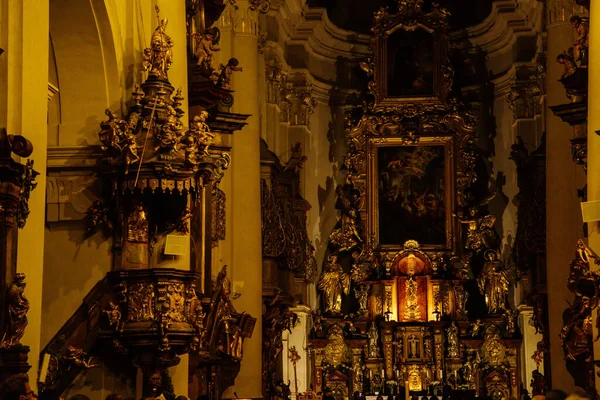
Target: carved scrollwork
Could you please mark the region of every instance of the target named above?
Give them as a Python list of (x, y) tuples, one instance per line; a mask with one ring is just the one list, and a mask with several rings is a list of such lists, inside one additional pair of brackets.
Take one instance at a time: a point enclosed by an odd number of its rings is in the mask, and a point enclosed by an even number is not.
[(286, 246), (286, 234), (283, 225), (283, 213), (281, 209), (280, 203), (276, 200), (274, 195), (266, 180), (261, 180), (261, 193), (262, 197), (261, 208), (262, 219), (261, 217), (262, 235), (262, 249), (264, 257), (279, 257), (283, 252)]
[(215, 185), (213, 185), (211, 202), (212, 218), (211, 222), (212, 226), (212, 243), (213, 247), (217, 246), (219, 241), (224, 240), (226, 235), (226, 196), (225, 192)]

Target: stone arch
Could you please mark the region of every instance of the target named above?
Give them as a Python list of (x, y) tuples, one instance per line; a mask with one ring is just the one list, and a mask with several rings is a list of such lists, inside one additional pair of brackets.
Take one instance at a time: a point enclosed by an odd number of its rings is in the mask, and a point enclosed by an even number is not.
[(49, 146), (71, 147), (98, 144), (97, 132), (99, 123), (104, 118), (104, 108), (119, 109), (121, 101), (120, 74), (117, 56), (120, 39), (114, 36), (118, 30), (118, 23), (115, 19), (115, 12), (102, 0), (52, 0), (50, 4), (50, 63), (50, 76), (55, 70), (55, 77), (59, 93), (55, 102), (59, 111), (55, 116), (57, 129), (50, 130)]

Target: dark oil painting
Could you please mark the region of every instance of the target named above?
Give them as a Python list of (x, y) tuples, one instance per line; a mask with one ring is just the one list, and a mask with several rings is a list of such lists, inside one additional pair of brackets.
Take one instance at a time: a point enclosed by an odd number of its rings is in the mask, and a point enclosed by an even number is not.
[(388, 63), (387, 68), (387, 96), (394, 97), (427, 96), (433, 95), (433, 38), (431, 34), (421, 29), (413, 31), (398, 30), (390, 35), (387, 40)]
[(377, 172), (379, 187), (379, 244), (384, 245), (402, 245), (408, 240), (416, 240), (422, 245), (446, 246), (445, 180), (444, 145), (430, 145), (428, 146), (408, 146), (378, 147), (377, 152)]

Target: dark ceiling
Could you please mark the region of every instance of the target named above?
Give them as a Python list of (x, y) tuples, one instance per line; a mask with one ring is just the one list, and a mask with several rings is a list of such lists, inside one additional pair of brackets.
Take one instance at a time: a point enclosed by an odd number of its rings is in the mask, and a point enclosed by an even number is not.
[[(345, 29), (355, 31), (361, 33), (368, 33), (373, 20), (373, 16), (376, 11), (383, 6), (389, 6), (392, 11), (397, 3), (395, 0), (307, 0), (310, 5), (318, 7), (323, 7), (327, 9), (330, 20), (339, 27)], [(451, 30), (457, 30), (480, 23), (490, 14), (493, 0), (438, 0), (437, 2), (448, 10), (451, 14), (450, 22)], [(425, 0), (425, 7), (429, 8), (431, 4), (431, 0)]]

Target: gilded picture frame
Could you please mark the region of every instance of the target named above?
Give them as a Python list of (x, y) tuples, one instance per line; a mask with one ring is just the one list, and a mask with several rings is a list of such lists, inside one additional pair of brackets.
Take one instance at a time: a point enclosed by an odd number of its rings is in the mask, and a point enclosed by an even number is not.
[(381, 252), (392, 252), (401, 251), (405, 242), (409, 240), (416, 240), (423, 251), (455, 251), (456, 223), (453, 215), (455, 207), (455, 160), (453, 156), (454, 136), (438, 136), (436, 137), (421, 137), (415, 142), (407, 142), (403, 137), (370, 138), (367, 147), (368, 156), (367, 173), (367, 226), (369, 247)]

